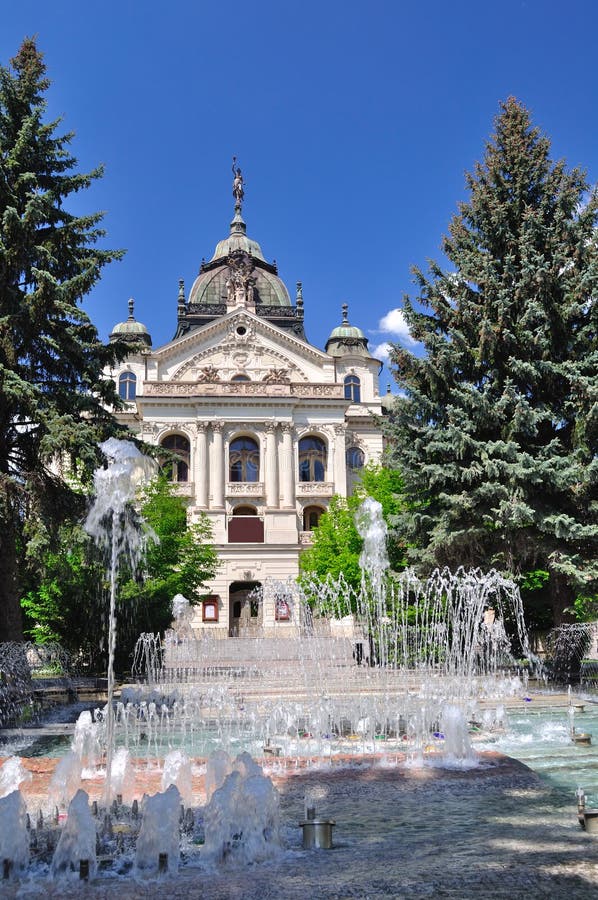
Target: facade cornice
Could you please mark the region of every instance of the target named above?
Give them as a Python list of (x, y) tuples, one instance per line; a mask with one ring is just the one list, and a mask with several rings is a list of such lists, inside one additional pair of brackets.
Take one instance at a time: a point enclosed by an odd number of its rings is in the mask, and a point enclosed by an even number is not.
[(230, 324), (236, 320), (241, 324), (251, 323), (256, 332), (271, 336), (278, 343), (283, 344), (294, 349), (299, 355), (303, 355), (319, 362), (333, 362), (332, 357), (314, 346), (297, 338), (258, 316), (245, 309), (240, 310), (236, 309), (196, 330), (163, 345), (152, 352), (152, 358), (159, 362), (167, 359), (173, 355), (183, 351), (191, 345), (202, 343), (207, 339), (221, 333), (226, 338), (230, 333)]
[(333, 383), (283, 383), (275, 384), (264, 382), (179, 382), (167, 381), (161, 382), (143, 381), (143, 393), (138, 399), (163, 398), (194, 398), (215, 397), (224, 399), (233, 398), (262, 398), (321, 399), (344, 400), (344, 386)]

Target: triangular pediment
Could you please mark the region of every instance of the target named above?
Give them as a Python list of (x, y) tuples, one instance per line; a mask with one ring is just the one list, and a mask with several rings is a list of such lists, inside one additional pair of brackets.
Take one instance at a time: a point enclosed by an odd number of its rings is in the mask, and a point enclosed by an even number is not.
[(167, 381), (217, 382), (244, 378), (275, 383), (321, 381), (332, 380), (334, 364), (332, 357), (244, 309), (234, 310), (207, 325), (161, 347), (154, 354), (160, 380)]

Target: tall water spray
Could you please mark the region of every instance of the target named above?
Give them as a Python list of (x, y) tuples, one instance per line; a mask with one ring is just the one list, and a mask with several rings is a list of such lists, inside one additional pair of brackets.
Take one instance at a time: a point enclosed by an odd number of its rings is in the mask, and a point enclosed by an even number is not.
[(107, 551), (110, 594), (108, 625), (107, 711), (106, 722), (106, 791), (108, 796), (114, 747), (114, 714), (113, 705), (114, 683), (114, 655), (116, 643), (116, 601), (118, 574), (121, 559), (126, 557), (133, 572), (141, 557), (149, 532), (141, 527), (141, 521), (133, 506), (138, 489), (155, 474), (156, 468), (154, 461), (142, 454), (132, 442), (110, 438), (99, 446), (107, 461), (107, 466), (97, 469), (94, 475), (95, 498), (84, 527), (98, 545)]
[[(371, 604), (381, 631), (386, 621), (386, 594), (384, 580), (389, 564), (386, 546), (387, 528), (386, 523), (383, 517), (381, 503), (368, 496), (360, 506), (355, 516), (356, 528), (363, 541), (363, 547), (359, 560), (363, 575), (362, 591), (366, 596), (371, 593)], [(382, 665), (386, 665), (386, 640), (381, 640), (378, 650), (378, 662)]]

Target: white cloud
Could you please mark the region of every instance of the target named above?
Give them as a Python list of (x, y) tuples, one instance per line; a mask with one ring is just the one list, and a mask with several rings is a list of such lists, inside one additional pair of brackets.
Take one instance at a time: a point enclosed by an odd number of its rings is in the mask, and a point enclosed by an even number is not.
[(380, 319), (378, 330), (383, 333), (387, 333), (392, 335), (409, 344), (414, 345), (417, 343), (411, 335), (406, 321), (403, 312), (399, 307), (391, 310), (384, 316)]
[(388, 342), (384, 342), (376, 346), (371, 349), (371, 353), (374, 358), (382, 361), (387, 363), (390, 362), (390, 354), (391, 344)]

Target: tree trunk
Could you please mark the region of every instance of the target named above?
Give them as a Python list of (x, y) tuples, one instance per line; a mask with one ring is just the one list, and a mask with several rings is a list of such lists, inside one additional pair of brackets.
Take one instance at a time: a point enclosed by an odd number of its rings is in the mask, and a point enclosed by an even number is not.
[(10, 521), (5, 517), (2, 523), (2, 532), (0, 536), (0, 642), (11, 641), (23, 641), (23, 634), (22, 616), (19, 599), (17, 553), (16, 537), (14, 527)]
[(550, 569), (549, 587), (551, 604), (554, 622), (554, 626), (575, 622), (574, 614), (564, 611), (568, 608), (572, 607), (575, 599), (575, 592), (572, 586), (566, 577), (561, 573)]

